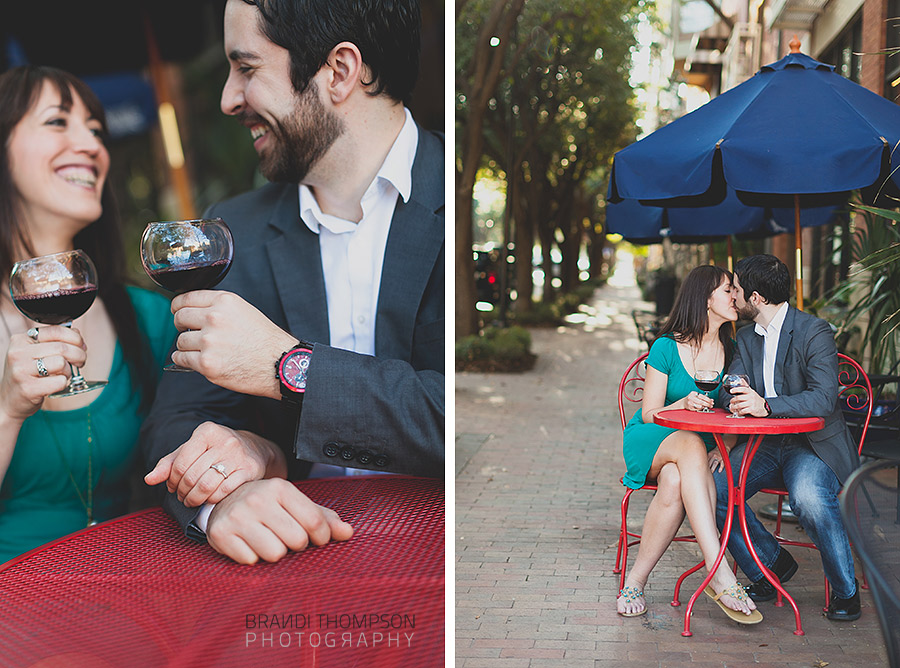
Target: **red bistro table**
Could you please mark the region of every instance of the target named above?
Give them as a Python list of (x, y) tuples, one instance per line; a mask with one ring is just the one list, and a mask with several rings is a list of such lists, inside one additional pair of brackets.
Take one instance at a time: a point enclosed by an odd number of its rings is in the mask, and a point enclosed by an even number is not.
[[(711, 580), (723, 557), (730, 535), (734, 510), (737, 505), (739, 524), (750, 554), (765, 576), (790, 604), (794, 611), (796, 624), (795, 635), (804, 635), (801, 624), (799, 610), (794, 600), (783, 588), (777, 578), (761, 561), (750, 539), (746, 521), (745, 502), (745, 484), (750, 464), (764, 436), (768, 435), (811, 432), (821, 429), (825, 420), (819, 417), (803, 418), (758, 418), (754, 417), (728, 418), (729, 412), (717, 407), (711, 414), (680, 409), (659, 411), (654, 417), (654, 422), (666, 427), (713, 434), (722, 455), (728, 482), (729, 503), (724, 530), (721, 535), (721, 547), (712, 571), (708, 573), (697, 590), (691, 597), (686, 608), (683, 636), (691, 636), (690, 619), (695, 601)], [(724, 434), (749, 435), (748, 442), (744, 451), (740, 467), (738, 485), (734, 486), (730, 461), (722, 438)], [(702, 567), (702, 563), (684, 575), (685, 576)]]
[(355, 528), (352, 539), (290, 554), (275, 564), (240, 565), (185, 537), (176, 523), (160, 508), (145, 510), (78, 531), (0, 566), (0, 666), (43, 668), (116, 668), (123, 666), (207, 667), (232, 666), (444, 666), (444, 481), (400, 476), (362, 476), (299, 482), (298, 488), (318, 503), (334, 509)]

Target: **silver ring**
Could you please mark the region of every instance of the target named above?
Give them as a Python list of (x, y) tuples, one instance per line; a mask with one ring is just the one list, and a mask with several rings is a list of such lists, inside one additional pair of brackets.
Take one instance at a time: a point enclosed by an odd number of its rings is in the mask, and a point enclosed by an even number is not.
[(226, 473), (225, 466), (221, 463), (217, 463), (210, 466), (210, 469), (216, 470), (219, 473), (226, 479), (230, 476)]
[(35, 360), (39, 376), (44, 377), (49, 376), (49, 371), (46, 369), (43, 358), (38, 358)]
[(39, 343), (39, 331), (37, 327), (30, 327), (26, 332), (27, 336), (35, 343)]

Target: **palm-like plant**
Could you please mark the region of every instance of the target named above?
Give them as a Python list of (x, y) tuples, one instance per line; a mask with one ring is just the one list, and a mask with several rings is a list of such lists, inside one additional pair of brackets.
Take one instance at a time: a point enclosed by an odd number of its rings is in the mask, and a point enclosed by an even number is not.
[(844, 321), (838, 324), (838, 335), (854, 327), (861, 327), (863, 334), (858, 355), (869, 352), (869, 373), (885, 372), (897, 362), (900, 345), (900, 212), (856, 204), (855, 208), (865, 220), (865, 228), (859, 226), (852, 238), (853, 257), (858, 258), (847, 279), (835, 288), (827, 301), (849, 304)]

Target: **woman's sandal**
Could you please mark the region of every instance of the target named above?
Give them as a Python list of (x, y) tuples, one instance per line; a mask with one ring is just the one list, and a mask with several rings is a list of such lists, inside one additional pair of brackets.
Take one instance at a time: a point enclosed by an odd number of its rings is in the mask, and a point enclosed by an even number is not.
[[(633, 586), (627, 586), (620, 590), (617, 599), (624, 597), (626, 603), (630, 603), (644, 597), (644, 593)], [(643, 609), (635, 612), (617, 612), (620, 616), (627, 617), (634, 617), (643, 615), (647, 612), (646, 601)]]
[(759, 610), (753, 609), (749, 615), (737, 610), (730, 608), (719, 600), (721, 596), (726, 595), (730, 596), (742, 602), (747, 600), (747, 596), (744, 588), (737, 581), (731, 585), (727, 587), (720, 593), (716, 594), (713, 588), (709, 585), (704, 589), (704, 593), (717, 603), (730, 619), (742, 624), (756, 624), (761, 622), (763, 618)]

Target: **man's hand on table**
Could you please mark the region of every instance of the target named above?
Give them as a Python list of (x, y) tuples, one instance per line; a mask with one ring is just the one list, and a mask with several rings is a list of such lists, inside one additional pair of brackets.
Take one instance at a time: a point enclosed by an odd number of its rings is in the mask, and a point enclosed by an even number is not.
[(759, 417), (767, 417), (769, 413), (766, 408), (766, 400), (750, 387), (742, 386), (732, 389), (733, 393), (730, 404), (730, 410), (737, 415)]
[(235, 430), (207, 421), (195, 429), (190, 439), (173, 452), (160, 459), (154, 469), (144, 477), (149, 486), (165, 482), (169, 492), (174, 492), (185, 506), (194, 507), (206, 503), (218, 503), (246, 482), (268, 478), (286, 478), (287, 466), (283, 452), (272, 442), (250, 432)]
[(246, 482), (216, 505), (209, 518), (207, 529), (207, 540), (213, 549), (239, 563), (254, 564), (260, 559), (270, 562), (279, 561), (289, 550), (301, 551), (310, 544), (323, 545), (331, 540), (344, 541), (352, 537), (353, 529), (332, 510), (316, 504), (289, 482), (281, 478)]

